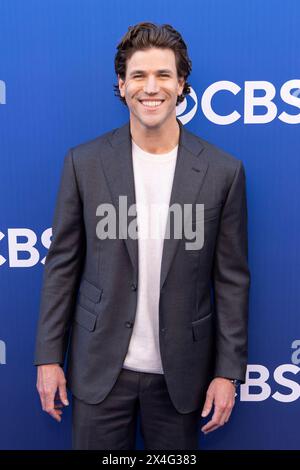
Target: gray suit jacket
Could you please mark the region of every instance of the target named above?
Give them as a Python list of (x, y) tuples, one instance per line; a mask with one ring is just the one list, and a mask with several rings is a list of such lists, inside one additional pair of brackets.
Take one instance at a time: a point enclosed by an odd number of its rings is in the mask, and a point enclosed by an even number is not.
[[(70, 149), (65, 158), (54, 216), (52, 242), (45, 262), (34, 364), (67, 363), (67, 385), (75, 396), (91, 404), (103, 401), (112, 388), (123, 365), (135, 320), (138, 284), (138, 241), (131, 238), (99, 239), (96, 234), (96, 225), (99, 219), (96, 215), (97, 206), (102, 203), (113, 203), (118, 214), (118, 195), (128, 195), (128, 206), (135, 203), (134, 177), (132, 162), (130, 125), (128, 121), (125, 125), (104, 134), (93, 140)], [(201, 249), (185, 250), (185, 239), (165, 238), (161, 268), (159, 313), (159, 343), (165, 378), (172, 402), (179, 412), (188, 413), (202, 406), (208, 384), (213, 377), (218, 376), (240, 379), (244, 383), (247, 360), (247, 325), (250, 276), (247, 260), (247, 215), (245, 174), (242, 162), (185, 129), (177, 118), (180, 129), (179, 147), (170, 204), (204, 204), (204, 245)]]

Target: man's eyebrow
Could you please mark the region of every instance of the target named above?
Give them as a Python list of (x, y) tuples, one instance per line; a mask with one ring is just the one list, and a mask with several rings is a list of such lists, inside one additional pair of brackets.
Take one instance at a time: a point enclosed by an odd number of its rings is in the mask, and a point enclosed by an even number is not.
[[(129, 76), (131, 76), (135, 74), (144, 74), (145, 72), (144, 70), (140, 70), (136, 69), (131, 72)], [(168, 69), (161, 69), (157, 70), (157, 73), (167, 73), (171, 74), (173, 73), (172, 70)]]

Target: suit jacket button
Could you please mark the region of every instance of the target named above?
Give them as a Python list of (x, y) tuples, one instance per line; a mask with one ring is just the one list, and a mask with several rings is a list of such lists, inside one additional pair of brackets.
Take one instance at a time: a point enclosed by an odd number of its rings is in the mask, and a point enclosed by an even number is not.
[(126, 323), (125, 321), (125, 325), (127, 328), (131, 328), (133, 324), (133, 323), (129, 321), (127, 321)]
[(136, 291), (137, 289), (137, 285), (134, 283), (132, 283), (131, 286), (131, 290)]

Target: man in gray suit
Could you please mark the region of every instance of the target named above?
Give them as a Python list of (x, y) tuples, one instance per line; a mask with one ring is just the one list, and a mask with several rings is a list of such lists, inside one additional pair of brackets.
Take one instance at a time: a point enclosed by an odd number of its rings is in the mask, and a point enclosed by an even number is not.
[[(187, 79), (192, 69), (186, 46), (180, 34), (170, 26), (141, 23), (129, 28), (119, 45), (115, 59), (115, 68), (118, 79), (116, 93), (129, 110), (130, 122), (93, 140), (70, 149), (65, 158), (53, 223), (53, 237), (46, 260), (36, 344), (35, 363), (38, 367), (37, 386), (43, 409), (60, 422), (63, 406), (68, 404), (66, 386), (71, 390), (73, 402), (73, 449), (134, 449), (137, 412), (140, 412), (142, 436), (147, 449), (197, 449), (200, 417), (212, 416), (200, 429), (207, 434), (228, 422), (234, 404), (237, 384), (245, 380), (247, 357), (247, 324), (250, 277), (247, 260), (247, 215), (245, 174), (242, 162), (185, 129), (176, 115), (176, 107), (190, 91)], [(186, 228), (189, 224), (197, 241), (193, 244)], [(149, 228), (154, 229), (155, 235), (149, 236)], [(62, 368), (67, 363), (66, 378)]]

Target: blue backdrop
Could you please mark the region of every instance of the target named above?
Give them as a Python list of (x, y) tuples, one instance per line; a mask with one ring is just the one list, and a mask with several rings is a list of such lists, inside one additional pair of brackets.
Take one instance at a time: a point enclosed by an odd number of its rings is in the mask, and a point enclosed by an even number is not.
[[(188, 45), (194, 68), (190, 80), (194, 92), (178, 110), (178, 114), (188, 129), (242, 160), (246, 168), (249, 221), (249, 257), (252, 280), (250, 302), (250, 340), (248, 380), (242, 388), (230, 421), (226, 426), (200, 439), (204, 449), (299, 449), (300, 345), (299, 295), (300, 253), (298, 248), (299, 218), (299, 184), (300, 162), (299, 127), (300, 120), (299, 27), (299, 1), (255, 0), (150, 1), (143, 4), (139, 1), (61, 0), (0, 0), (0, 156), (1, 160), (0, 211), (0, 266), (1, 284), (0, 349), (0, 449), (64, 449), (70, 447), (70, 408), (65, 411), (63, 421), (59, 424), (42, 411), (36, 389), (36, 370), (33, 364), (34, 345), (44, 259), (49, 246), (51, 223), (63, 159), (67, 149), (125, 123), (129, 112), (113, 94), (113, 85), (116, 81), (113, 64), (116, 45), (129, 26), (141, 21), (169, 23), (181, 32)], [(138, 448), (142, 448), (142, 440), (138, 432)]]

